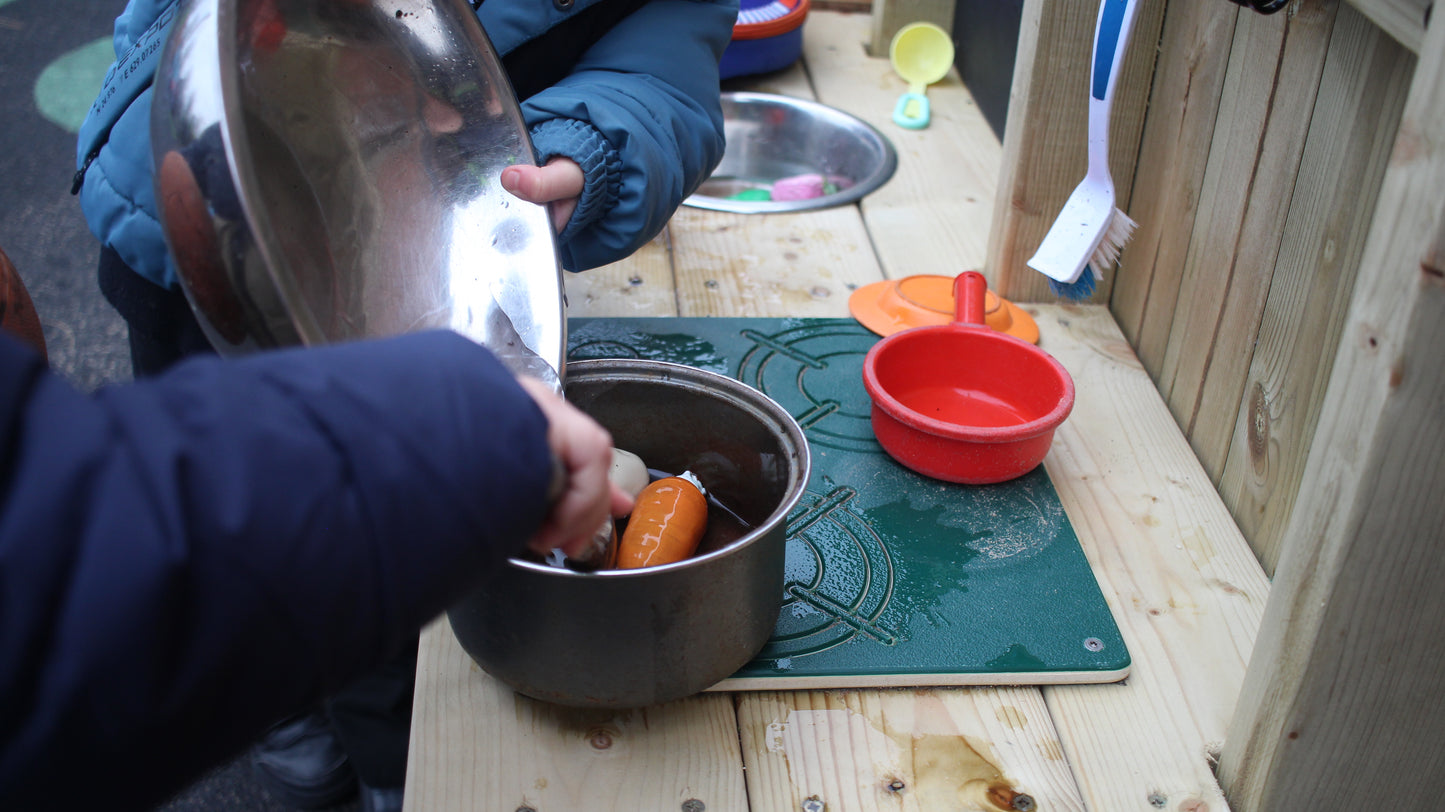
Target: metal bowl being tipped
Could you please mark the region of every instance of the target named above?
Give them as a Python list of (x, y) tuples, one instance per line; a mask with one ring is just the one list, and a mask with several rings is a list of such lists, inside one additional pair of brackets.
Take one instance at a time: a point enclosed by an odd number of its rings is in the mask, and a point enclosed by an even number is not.
[(336, 0), (277, 4), (268, 0), (192, 0), (181, 4), (156, 76), (151, 126), (158, 201), (167, 240), (191, 304), (213, 344), (225, 355), (279, 345), (324, 343), (448, 327), (487, 345), (512, 368), (559, 384), (566, 335), (561, 272), (547, 210), (516, 199), (501, 188), (498, 174), (509, 164), (534, 162), (530, 141), (512, 89), (486, 36), (466, 0)]
[[(866, 122), (833, 107), (801, 99), (763, 93), (731, 92), (722, 94), (726, 141), (725, 155), (715, 172), (684, 204), (699, 208), (740, 213), (764, 213), (802, 211), (853, 203), (890, 180), (897, 166), (896, 151), (885, 136)], [(795, 192), (817, 183), (817, 194), (799, 199), (780, 199), (779, 191), (784, 184)]]

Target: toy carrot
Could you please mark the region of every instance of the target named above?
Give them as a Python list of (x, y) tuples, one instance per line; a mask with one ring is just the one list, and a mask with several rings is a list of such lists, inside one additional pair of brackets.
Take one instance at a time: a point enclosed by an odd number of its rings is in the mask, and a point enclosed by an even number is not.
[(660, 565), (685, 560), (696, 551), (707, 525), (707, 503), (701, 484), (690, 471), (677, 476), (663, 478), (651, 483), (639, 493), (623, 534), (618, 544), (616, 568), (626, 569)]

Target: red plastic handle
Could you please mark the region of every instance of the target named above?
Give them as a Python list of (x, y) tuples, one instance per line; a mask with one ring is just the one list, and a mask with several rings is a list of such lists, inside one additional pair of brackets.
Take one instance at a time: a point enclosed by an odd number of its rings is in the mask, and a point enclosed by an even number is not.
[(987, 288), (986, 278), (978, 271), (965, 271), (956, 277), (954, 283), (955, 309), (955, 322), (976, 325), (984, 325)]

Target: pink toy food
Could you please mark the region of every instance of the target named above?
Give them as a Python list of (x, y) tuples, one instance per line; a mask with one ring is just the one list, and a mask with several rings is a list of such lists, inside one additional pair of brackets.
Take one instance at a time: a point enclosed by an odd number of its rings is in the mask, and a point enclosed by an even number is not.
[(840, 189), (850, 185), (846, 179), (834, 176), (825, 176), (815, 173), (811, 173), (779, 179), (772, 186), (771, 196), (773, 201), (791, 201), (812, 199), (835, 193)]

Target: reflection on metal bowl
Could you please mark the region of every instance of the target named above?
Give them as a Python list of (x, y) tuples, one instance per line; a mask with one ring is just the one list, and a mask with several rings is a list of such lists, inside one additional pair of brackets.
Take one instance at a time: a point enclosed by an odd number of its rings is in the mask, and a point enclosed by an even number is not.
[[(730, 92), (722, 95), (727, 144), (724, 156), (716, 171), (684, 204), (698, 208), (741, 213), (765, 213), (813, 210), (855, 202), (887, 182), (896, 170), (897, 160), (893, 146), (882, 133), (856, 117), (820, 103), (773, 94)], [(791, 195), (774, 193), (783, 183), (790, 187)]]
[(488, 346), (513, 368), (556, 383), (565, 344), (561, 276), (547, 210), (503, 192), (497, 179), (504, 166), (533, 160), (529, 136), (506, 75), (470, 6), (463, 0), (355, 0), (342, 9), (331, 3), (288, 3), (279, 13), (271, 0), (194, 0), (180, 5), (156, 75), (151, 128), (161, 216), (172, 255), (190, 301), (213, 344), (225, 355), (279, 345), (324, 343), (449, 327)]
[(739, 670), (765, 645), (775, 626), (782, 600), (786, 518), (803, 494), (810, 472), (810, 455), (801, 429), (785, 410), (762, 393), (726, 376), (672, 363), (632, 360), (597, 360), (568, 363), (566, 378), (567, 398), (611, 431), (616, 446), (637, 453), (651, 468), (671, 473), (693, 470), (715, 498), (751, 528), (708, 533), (694, 558), (658, 567), (585, 573), (514, 559), (493, 579), (448, 611), (451, 626), (462, 646), (485, 671), (522, 694), (562, 705), (601, 708), (639, 707), (674, 700), (702, 691)]

